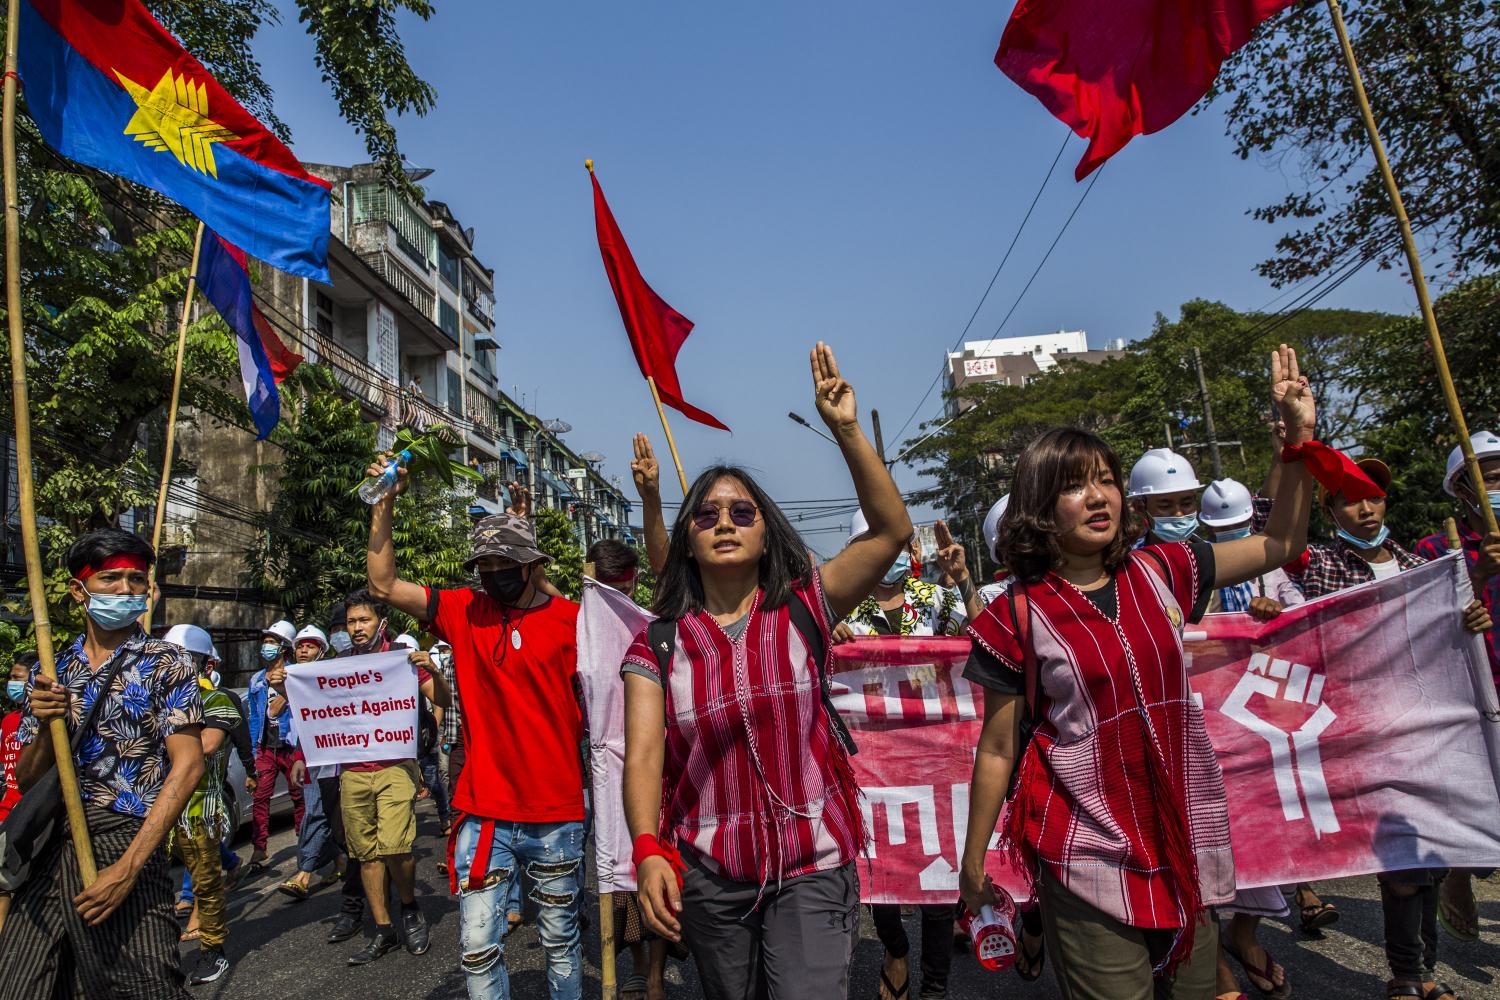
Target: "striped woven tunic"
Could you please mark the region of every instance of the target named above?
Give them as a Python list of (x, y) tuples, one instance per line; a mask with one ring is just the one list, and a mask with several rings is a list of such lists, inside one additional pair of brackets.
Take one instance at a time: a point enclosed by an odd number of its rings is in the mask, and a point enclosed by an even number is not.
[[(762, 609), (763, 592), (756, 597), (743, 632), (735, 640), (709, 615), (700, 611), (679, 620), (666, 698), (667, 736), (661, 835), (693, 850), (729, 879), (762, 884), (848, 864), (864, 847), (862, 818), (850, 764), (821, 703), (818, 669), (785, 608)], [(806, 587), (797, 588), (829, 646), (831, 625), (817, 569)], [(644, 630), (625, 654), (623, 670), (662, 679)]]
[[(1023, 857), (1034, 876), (1041, 864), (1070, 891), (1126, 925), (1158, 929), (1187, 928), (1186, 909), (1227, 903), (1234, 895), (1234, 873), (1224, 781), (1183, 665), (1181, 628), (1205, 599), (1213, 568), (1210, 546), (1173, 543), (1138, 548), (1114, 577), (1115, 614), (1112, 618), (1084, 593), (1053, 573), (1029, 586), (1030, 628), (1039, 670), (1041, 718), (1020, 763), (1020, 775), (1002, 838)], [(971, 635), (1012, 677), (987, 676), (972, 662), (966, 677), (989, 688), (1018, 692), (1024, 659), (1007, 598), (1001, 595), (969, 626)]]

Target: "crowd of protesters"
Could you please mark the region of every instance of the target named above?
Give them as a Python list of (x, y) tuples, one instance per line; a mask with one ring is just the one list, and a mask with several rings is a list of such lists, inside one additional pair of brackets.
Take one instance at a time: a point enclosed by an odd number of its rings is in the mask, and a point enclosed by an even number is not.
[[(231, 973), (230, 894), (268, 874), (271, 809), (284, 786), (296, 835), (295, 869), (273, 888), (294, 903), (337, 885), (341, 904), (325, 940), (348, 946), (348, 966), (369, 966), (397, 948), (419, 957), (430, 949), (415, 850), (419, 803), (430, 800), (447, 844), (440, 865), (458, 902), (458, 963), (471, 999), (510, 998), (506, 938), (529, 913), (545, 955), (548, 996), (568, 1000), (584, 995), (585, 847), (594, 808), (624, 808), (639, 890), (615, 895), (617, 939), (632, 955), (625, 1000), (663, 1000), (669, 956), (694, 961), (701, 993), (712, 1000), (846, 996), (860, 923), (860, 862), (870, 845), (847, 732), (828, 695), (829, 648), (888, 637), (967, 636), (973, 645), (962, 675), (984, 692), (958, 891), (949, 903), (918, 907), (918, 962), (899, 906), (868, 908), (884, 957), (869, 993), (885, 1000), (947, 997), (959, 917), (996, 900), (984, 857), (994, 835), (1036, 889), (1022, 904), (1015, 969), (1026, 983), (1050, 970), (1068, 1000), (1242, 997), (1236, 965), (1257, 994), (1286, 1000), (1294, 984), (1256, 937), (1262, 920), (1292, 917), (1311, 934), (1339, 917), (1311, 884), (1236, 891), (1231, 818), (1222, 775), (1183, 661), (1181, 630), (1210, 612), (1242, 612), (1267, 621), (1294, 604), (1395, 575), (1461, 547), (1477, 594), (1462, 627), (1485, 634), (1493, 676), (1500, 685), (1500, 641), (1491, 621), (1500, 593), (1500, 537), (1484, 534), (1483, 506), (1500, 507), (1500, 437), (1473, 435), (1487, 493), (1477, 494), (1454, 448), (1443, 487), (1458, 506), (1457, 535), (1439, 531), (1404, 549), (1385, 525), (1393, 474), (1378, 456), (1348, 462), (1344, 486), (1311, 475), (1316, 407), (1293, 350), (1272, 354), (1273, 464), (1258, 492), (1230, 479), (1201, 484), (1188, 460), (1165, 448), (1147, 452), (1128, 473), (1102, 437), (1068, 427), (1042, 433), (1015, 460), (1012, 493), (994, 502), (981, 531), (998, 576), (977, 587), (971, 557), (939, 521), (927, 568), (899, 490), (860, 425), (853, 390), (826, 344), (810, 354), (816, 406), (846, 465), (860, 504), (842, 551), (820, 562), (751, 472), (719, 464), (700, 473), (669, 526), (655, 456), (643, 434), (633, 442), (655, 619), (635, 637), (620, 667), (626, 720), (623, 803), (592, 803), (587, 774), (588, 733), (577, 676), (579, 608), (550, 582), (522, 487), (508, 510), (473, 524), (467, 587), (438, 587), (399, 576), (391, 514), (407, 478), (371, 509), (365, 582), (324, 622), (266, 624), (244, 695), (225, 684), (213, 635), (193, 622), (145, 632), (155, 551), (135, 534), (110, 528), (84, 535), (67, 551), (68, 592), (85, 614), (84, 632), (59, 650), (53, 682), (30, 653), (15, 657), (0, 718), (1, 820), (52, 781), (54, 719), (66, 722), (99, 875), (88, 888), (63, 823), (38, 845), (0, 900), (0, 999), (62, 996), (177, 997)], [(419, 739), (413, 756), (308, 768), (288, 695), (288, 675), (322, 660), (404, 650), (416, 678)], [(1436, 975), (1440, 926), (1469, 941), (1480, 932), (1471, 872), (1429, 867), (1379, 874), (1389, 998), (1456, 999)], [(642, 569), (636, 549), (604, 540), (587, 554), (595, 580), (633, 598)], [(249, 803), (250, 856), (233, 847), (241, 803)], [(1334, 541), (1308, 543), (1314, 510), (1333, 526)]]

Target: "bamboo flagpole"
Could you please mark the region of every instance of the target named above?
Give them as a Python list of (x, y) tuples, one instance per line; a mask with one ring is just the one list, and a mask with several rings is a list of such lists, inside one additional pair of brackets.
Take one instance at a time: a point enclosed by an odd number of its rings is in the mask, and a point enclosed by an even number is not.
[(196, 277), (206, 225), (200, 221), (197, 226), (187, 283), (179, 322), (174, 373), (165, 433), (163, 468), (153, 523), (152, 546), (157, 558), (151, 572), (151, 590), (152, 598), (144, 619), (144, 627), (149, 634), (156, 605), (156, 567), (160, 562), (160, 547), (175, 444), (175, 431), (184, 363), (186, 334), (196, 287)]
[[(29, 594), (41, 676), (56, 682), (56, 666), (45, 592), (36, 521), (25, 346), (20, 284), (20, 234), (15, 131), (15, 108), (17, 92), (19, 0), (8, 0), (3, 90), (3, 153), (6, 264), (5, 287), (15, 431), (20, 517)], [(48, 725), (62, 797), (83, 884), (87, 888), (97, 879), (97, 870), (79, 788), (66, 722), (58, 717)]]
[(1479, 502), (1479, 511), (1487, 532), (1492, 534), (1498, 531), (1495, 513), (1489, 504), (1483, 502), (1486, 492), (1478, 460), (1470, 440), (1470, 435), (1452, 377), (1427, 286), (1412, 228), (1377, 126), (1343, 16), (1339, 0), (1326, 0), (1365, 127), (1399, 228), (1410, 273), (1426, 328), (1449, 414), (1459, 438), (1459, 446)]
[(654, 377), (648, 375), (647, 380), (667, 441), (674, 462), (685, 500), (688, 492), (688, 484), (671, 429), (661, 401)]

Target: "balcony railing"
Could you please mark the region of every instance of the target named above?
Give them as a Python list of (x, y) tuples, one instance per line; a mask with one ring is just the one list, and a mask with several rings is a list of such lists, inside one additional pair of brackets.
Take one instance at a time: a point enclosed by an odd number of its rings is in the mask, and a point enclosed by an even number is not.
[(476, 298), (469, 296), (465, 296), (465, 310), (482, 325), (487, 329), (492, 329), (494, 322), (491, 312), (482, 308)]
[(425, 316), (431, 316), (435, 305), (435, 294), (424, 282), (384, 250), (361, 254), (361, 259), (373, 270), (379, 274)]
[(485, 439), (493, 442), (498, 441), (499, 436), (494, 426), (487, 421), (478, 410), (469, 409), (467, 416), (470, 426), (473, 431)]

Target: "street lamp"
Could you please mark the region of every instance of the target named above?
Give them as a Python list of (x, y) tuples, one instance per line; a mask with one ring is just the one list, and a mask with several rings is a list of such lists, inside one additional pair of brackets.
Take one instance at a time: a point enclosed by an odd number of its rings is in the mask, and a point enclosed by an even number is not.
[(788, 417), (794, 422), (804, 427), (833, 444), (837, 445), (837, 442), (828, 435), (819, 430), (804, 418), (794, 412), (789, 412)]

